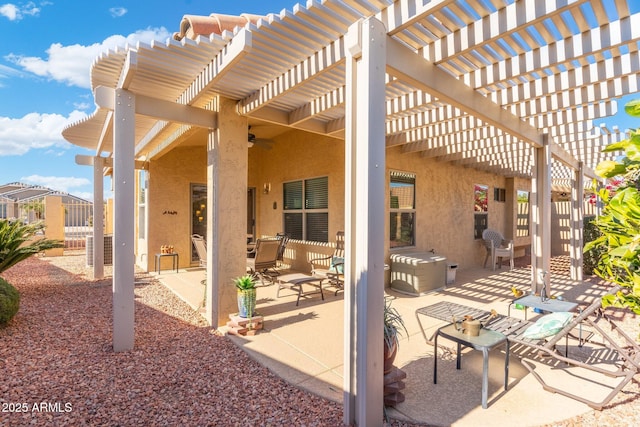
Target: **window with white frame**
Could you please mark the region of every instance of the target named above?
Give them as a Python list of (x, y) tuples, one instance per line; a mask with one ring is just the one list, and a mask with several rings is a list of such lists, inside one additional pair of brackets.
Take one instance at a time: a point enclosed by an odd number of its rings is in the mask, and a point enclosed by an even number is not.
[(138, 196), (137, 200), (138, 214), (138, 239), (146, 239), (146, 216), (147, 194), (147, 172), (144, 170), (139, 170), (138, 173)]
[(415, 203), (415, 184), (416, 174), (397, 171), (390, 171), (390, 178), (390, 247), (395, 248), (400, 247), (415, 246), (415, 220), (416, 216)]
[(290, 238), (309, 241), (328, 242), (328, 176), (288, 182), (283, 183), (283, 213), (284, 231)]

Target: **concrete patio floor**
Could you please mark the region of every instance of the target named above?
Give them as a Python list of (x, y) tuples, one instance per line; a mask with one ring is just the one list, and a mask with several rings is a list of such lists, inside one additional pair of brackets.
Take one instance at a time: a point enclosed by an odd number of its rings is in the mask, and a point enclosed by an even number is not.
[[(511, 271), (504, 267), (496, 272), (481, 268), (457, 272), (456, 283), (438, 291), (417, 298), (386, 289), (405, 322), (409, 335), (402, 337), (395, 365), (407, 373), (404, 402), (387, 411), (390, 417), (410, 422), (438, 426), (452, 425), (463, 426), (538, 426), (563, 420), (591, 411), (587, 405), (565, 397), (545, 391), (513, 353), (510, 362), (508, 391), (504, 391), (504, 350), (500, 347), (491, 352), (489, 371), (489, 400), (487, 409), (481, 409), (482, 352), (468, 350), (463, 352), (461, 370), (455, 371), (455, 353), (439, 348), (438, 384), (433, 384), (433, 346), (425, 342), (415, 315), (416, 309), (444, 300), (485, 309), (495, 309), (504, 315), (512, 298), (511, 286), (528, 289), (531, 270), (522, 267)], [(325, 302), (317, 293), (301, 298), (299, 306), (295, 306), (296, 296), (286, 289), (276, 298), (277, 285), (258, 287), (257, 311), (264, 316), (264, 329), (254, 336), (229, 336), (233, 341), (261, 363), (290, 383), (337, 402), (342, 402), (343, 372), (343, 297), (341, 292), (336, 297), (330, 287), (325, 292)], [(156, 277), (195, 309), (201, 306), (205, 288), (200, 282), (204, 276), (203, 269), (176, 272), (164, 272)], [(553, 295), (562, 295), (565, 299), (576, 301), (585, 306), (602, 293), (604, 289), (589, 283), (572, 282), (564, 275), (552, 275)], [(607, 395), (608, 389), (594, 383), (586, 388), (574, 377), (544, 363), (535, 362), (536, 369), (544, 377), (562, 381), (563, 386), (595, 397)], [(421, 316), (427, 337), (431, 337), (437, 328), (445, 323)], [(511, 309), (511, 316), (524, 316), (524, 311)], [(454, 343), (443, 340), (439, 343), (453, 350)], [(529, 311), (529, 320), (537, 314)]]

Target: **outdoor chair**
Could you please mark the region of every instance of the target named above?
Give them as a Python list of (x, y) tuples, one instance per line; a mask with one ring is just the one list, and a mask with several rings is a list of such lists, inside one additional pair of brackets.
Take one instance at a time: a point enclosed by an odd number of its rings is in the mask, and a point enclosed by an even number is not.
[[(504, 334), (510, 343), (512, 352), (517, 353), (525, 366), (542, 386), (545, 390), (563, 395), (586, 404), (595, 409), (600, 410), (610, 402), (640, 371), (640, 346), (608, 317), (602, 307), (602, 298), (596, 298), (589, 306), (577, 314), (572, 316), (566, 325), (547, 331), (547, 336), (532, 335), (526, 331), (533, 326), (534, 322), (498, 314), (493, 316), (490, 312), (444, 301), (416, 310), (416, 317), (421, 314), (451, 322), (453, 317), (461, 319), (466, 315), (471, 315), (482, 322), (484, 328)], [(546, 383), (533, 364), (533, 360), (550, 365), (557, 376), (561, 369), (582, 385), (574, 384), (575, 393), (568, 389), (569, 385), (556, 381), (556, 386)], [(600, 400), (594, 396), (586, 397), (583, 388), (595, 385), (609, 392)], [(564, 341), (564, 351), (559, 351), (556, 346)], [(614, 294), (621, 288), (617, 287), (608, 293)], [(570, 338), (572, 343), (577, 341), (577, 345), (569, 346)], [(544, 320), (544, 316), (538, 320), (538, 324)], [(422, 328), (423, 336), (427, 335)]]
[(344, 267), (345, 245), (345, 236), (344, 231), (338, 231), (336, 234), (336, 240), (334, 253), (328, 256), (315, 258), (309, 261), (312, 267), (312, 275), (322, 279), (326, 279), (329, 285), (336, 288), (335, 295), (340, 291), (344, 290)]
[(492, 262), (492, 270), (495, 271), (496, 261), (499, 260), (499, 268), (501, 268), (503, 258), (508, 257), (510, 262), (510, 269), (513, 270), (514, 266), (514, 246), (512, 240), (505, 240), (501, 233), (497, 231), (489, 229), (483, 231), (482, 237), (487, 251), (483, 265), (485, 269), (488, 258), (491, 258)]
[(276, 269), (277, 267), (279, 249), (281, 244), (281, 240), (273, 239), (257, 239), (255, 249), (255, 256), (252, 258), (247, 258), (246, 261), (247, 272), (255, 275), (260, 278), (262, 284), (265, 285), (265, 280), (272, 283), (279, 274)]
[(207, 246), (203, 236), (196, 234), (191, 235), (193, 245), (195, 249), (199, 259), (199, 266), (206, 268), (207, 262)]
[(277, 261), (281, 263), (284, 259), (284, 251), (285, 253), (286, 246), (289, 240), (289, 236), (286, 233), (280, 232), (276, 234), (276, 239), (279, 240), (280, 244), (279, 249), (278, 247)]

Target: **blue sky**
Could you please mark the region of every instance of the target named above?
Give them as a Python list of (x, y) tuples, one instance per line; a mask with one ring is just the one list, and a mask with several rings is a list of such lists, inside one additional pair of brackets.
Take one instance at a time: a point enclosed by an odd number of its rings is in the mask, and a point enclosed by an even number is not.
[[(92, 199), (92, 168), (75, 164), (75, 154), (95, 154), (90, 151), (74, 147), (62, 138), (61, 133), (65, 126), (80, 119), (95, 110), (89, 84), (89, 71), (94, 58), (107, 49), (130, 42), (155, 40), (164, 41), (179, 28), (180, 21), (185, 14), (207, 15), (213, 12), (236, 15), (242, 13), (266, 14), (279, 12), (285, 8), (291, 11), (296, 0), (195, 0), (162, 2), (145, 0), (120, 1), (88, 0), (33, 1), (5, 3), (0, 0), (0, 34), (4, 35), (0, 48), (0, 184), (18, 181), (53, 188), (86, 198)], [(619, 115), (603, 120), (610, 127), (617, 125), (621, 128), (640, 127), (640, 122), (625, 115), (623, 111), (624, 99), (619, 105)]]
[[(153, 39), (163, 41), (179, 30), (180, 21), (185, 14), (206, 15), (217, 13), (236, 15), (243, 13), (261, 14), (278, 13), (283, 9), (292, 10), (296, 0), (239, 0), (233, 1), (211, 0), (174, 0), (167, 2), (144, 0), (121, 1), (87, 0), (20, 1), (6, 3), (0, 0), (0, 34), (4, 35), (0, 47), (0, 184), (18, 181), (52, 188), (90, 199), (93, 191), (93, 168), (75, 165), (75, 154), (94, 154), (94, 152), (72, 146), (61, 137), (64, 127), (93, 112), (95, 108), (89, 82), (90, 67), (94, 59), (107, 49), (141, 40), (147, 42)], [(108, 180), (105, 189), (109, 188)]]

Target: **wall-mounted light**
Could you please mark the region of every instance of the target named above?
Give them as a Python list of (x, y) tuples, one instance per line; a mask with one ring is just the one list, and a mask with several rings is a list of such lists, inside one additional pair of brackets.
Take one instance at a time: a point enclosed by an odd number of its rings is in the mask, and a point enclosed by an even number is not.
[(263, 193), (265, 194), (269, 194), (271, 189), (271, 184), (269, 183), (264, 183), (263, 186)]
[(206, 206), (205, 204), (201, 204), (200, 206), (201, 210), (204, 210)]

